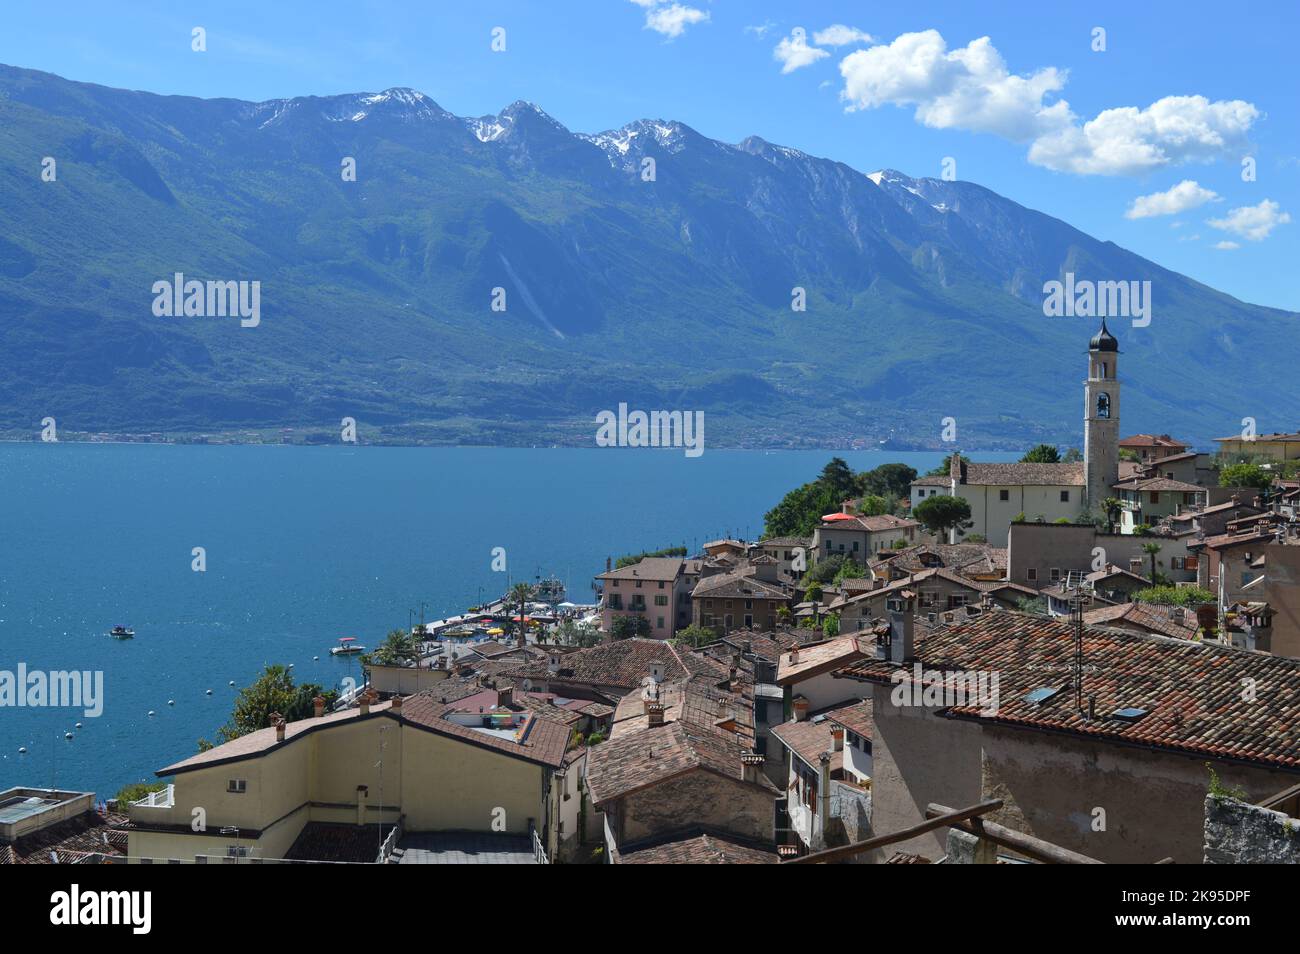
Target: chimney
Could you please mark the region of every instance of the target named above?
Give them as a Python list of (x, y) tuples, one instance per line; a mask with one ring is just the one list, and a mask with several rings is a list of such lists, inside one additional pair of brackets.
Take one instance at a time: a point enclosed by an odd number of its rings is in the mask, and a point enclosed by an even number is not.
[(561, 667), (560, 653), (553, 652), (548, 655), (548, 671), (553, 674), (558, 673)]
[(741, 756), (742, 768), (742, 776), (744, 781), (753, 783), (757, 783), (760, 769), (764, 762), (764, 756), (758, 753), (750, 752)]
[(365, 715), (369, 713), (372, 700), (371, 691), (367, 690), (358, 697), (359, 706), (361, 715)]
[(648, 723), (650, 727), (664, 726), (664, 719), (665, 705), (659, 702), (647, 703), (646, 709), (648, 717)]
[(1143, 565), (1143, 561), (1141, 557), (1135, 556), (1130, 558), (1129, 563), (1129, 572), (1133, 573), (1136, 575), (1142, 575)]
[(664, 662), (656, 660), (649, 663), (649, 675), (651, 680), (656, 684), (662, 683), (664, 676)]
[(889, 658), (891, 662), (901, 663), (914, 658), (914, 626), (913, 601), (910, 595), (905, 595), (889, 600)]
[(612, 558), (607, 555), (606, 566), (606, 573), (612, 572)]
[(794, 716), (796, 721), (806, 721), (808, 716), (809, 706), (810, 705), (808, 699), (802, 696), (798, 696), (793, 699), (792, 705)]
[(318, 695), (313, 698), (314, 714), (314, 718), (320, 718), (323, 716), (325, 704), (325, 700), (323, 696)]
[(837, 726), (833, 726), (831, 732), (831, 752), (843, 751), (844, 737), (844, 728)]
[(277, 712), (270, 713), (269, 719), (274, 726), (276, 731), (276, 742), (283, 742), (285, 738), (285, 719), (283, 715)]
[(498, 708), (510, 707), (513, 703), (513, 687), (497, 688), (497, 700), (496, 704)]
[(799, 664), (800, 650), (799, 644), (797, 644), (791, 648), (790, 654), (790, 666), (796, 666)]
[(1179, 606), (1172, 607), (1172, 619), (1177, 622), (1182, 623), (1184, 619), (1185, 613), (1184, 608)]
[(399, 695), (394, 695), (391, 700), (390, 711), (400, 714), (402, 710), (403, 698)]

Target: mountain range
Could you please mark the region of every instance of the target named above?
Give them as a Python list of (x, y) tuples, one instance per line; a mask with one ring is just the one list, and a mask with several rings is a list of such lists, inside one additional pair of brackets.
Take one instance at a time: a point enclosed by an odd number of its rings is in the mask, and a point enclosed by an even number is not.
[[(414, 89), (256, 102), (158, 95), (108, 88), (0, 65), (0, 431), (35, 433), (47, 415), (65, 431), (188, 434), (249, 431), (336, 434), (342, 417), (354, 417), (367, 440), (591, 445), (598, 411), (617, 408), (704, 410), (711, 445), (844, 446), (855, 441), (937, 447), (944, 417), (956, 418), (961, 448), (1080, 442), (1085, 349), (1097, 320), (1044, 316), (1044, 284), (1051, 280), (1152, 282), (1151, 324), (1109, 323), (1121, 343), (1122, 431), (1170, 432), (1203, 445), (1255, 416), (1262, 430), (1289, 428), (1300, 416), (1300, 393), (1278, 387), (1280, 370), (1300, 358), (1295, 313), (1245, 303), (970, 182), (911, 177), (888, 169), (868, 173), (752, 137), (734, 145), (715, 141), (676, 121), (641, 120), (597, 136), (571, 132), (533, 103), (516, 102), (494, 116), (459, 118)], [(177, 274), (204, 281), (260, 281), (260, 324), (244, 328), (236, 318), (156, 316), (152, 286)], [(792, 310), (793, 288), (805, 290), (806, 311)]]

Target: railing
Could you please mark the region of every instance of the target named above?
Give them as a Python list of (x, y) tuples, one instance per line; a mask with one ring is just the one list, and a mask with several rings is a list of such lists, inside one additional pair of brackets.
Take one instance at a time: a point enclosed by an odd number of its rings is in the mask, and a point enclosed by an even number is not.
[(150, 793), (142, 798), (130, 803), (132, 807), (151, 808), (169, 808), (174, 807), (174, 787), (171, 783), (164, 788)]
[(545, 849), (541, 841), (539, 833), (535, 827), (530, 827), (530, 831), (534, 857), (537, 864), (545, 865), (549, 863)]
[(395, 848), (402, 833), (402, 823), (404, 816), (398, 818), (398, 820), (394, 825), (389, 834), (381, 845), (376, 863), (379, 864), (385, 864)]

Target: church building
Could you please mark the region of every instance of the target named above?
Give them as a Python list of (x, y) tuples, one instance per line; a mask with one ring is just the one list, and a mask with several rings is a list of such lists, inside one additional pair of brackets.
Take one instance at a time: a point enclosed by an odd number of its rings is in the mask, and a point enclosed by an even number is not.
[(961, 497), (969, 502), (973, 524), (966, 532), (982, 534), (994, 545), (1005, 545), (1011, 523), (1023, 515), (1022, 520), (1051, 522), (1063, 518), (1073, 521), (1088, 511), (1099, 511), (1103, 500), (1112, 496), (1120, 475), (1119, 444), (1120, 385), (1117, 376), (1118, 340), (1109, 332), (1104, 322), (1088, 346), (1088, 378), (1085, 382), (1084, 461), (1073, 463), (965, 463), (957, 453), (951, 456), (947, 475), (917, 478), (911, 485), (911, 504), (914, 508), (932, 495), (943, 494)]

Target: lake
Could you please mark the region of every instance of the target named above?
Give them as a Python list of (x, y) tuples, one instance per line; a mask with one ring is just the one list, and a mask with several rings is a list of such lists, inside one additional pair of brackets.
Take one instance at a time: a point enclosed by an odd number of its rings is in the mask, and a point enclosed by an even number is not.
[[(93, 791), (108, 798), (129, 781), (153, 780), (153, 771), (189, 755), (228, 718), (235, 693), (270, 663), (294, 664), (297, 679), (331, 686), (360, 675), (357, 660), (327, 655), (338, 636), (354, 635), (371, 648), (424, 604), (429, 620), (449, 615), (507, 590), (506, 574), (491, 570), (491, 549), (505, 547), (508, 575), (515, 580), (553, 574), (566, 581), (574, 602), (592, 601), (591, 580), (612, 556), (675, 545), (692, 548), (720, 536), (758, 537), (765, 514), (790, 488), (814, 478), (830, 457), (840, 455), (857, 471), (900, 460), (924, 472), (942, 460), (941, 453), (710, 450), (691, 460), (679, 450), (218, 446), (0, 443), (0, 671), (102, 670), (105, 702), (98, 718), (67, 708), (0, 707), (0, 789), (19, 784)], [(105, 635), (117, 623), (135, 628), (136, 639), (116, 642)], [(206, 572), (191, 570), (195, 546), (206, 552)], [(1015, 455), (987, 454), (981, 460), (1013, 460)]]

